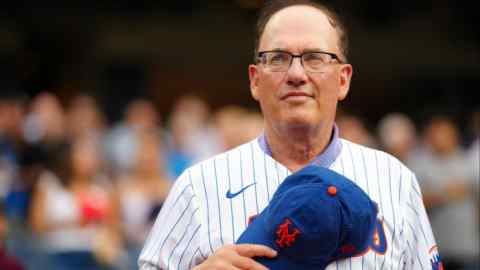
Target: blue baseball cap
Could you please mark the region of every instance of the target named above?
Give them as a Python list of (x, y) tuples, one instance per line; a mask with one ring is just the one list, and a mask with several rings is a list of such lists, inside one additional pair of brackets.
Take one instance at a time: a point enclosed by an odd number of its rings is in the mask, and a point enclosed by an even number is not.
[(366, 251), (373, 237), (378, 209), (376, 205), (362, 189), (349, 179), (331, 170), (317, 166), (308, 166), (288, 176), (278, 188), (267, 207), (253, 219), (236, 243), (248, 243), (265, 245), (277, 251), (278, 255), (274, 258), (255, 257), (258, 262), (273, 270), (291, 270), (296, 269), (315, 270), (324, 269), (330, 262), (340, 259), (359, 255)]

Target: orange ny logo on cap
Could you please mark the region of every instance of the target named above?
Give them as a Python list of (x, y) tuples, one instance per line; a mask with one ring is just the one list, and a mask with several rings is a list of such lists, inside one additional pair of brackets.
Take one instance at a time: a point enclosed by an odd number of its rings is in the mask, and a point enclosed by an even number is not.
[(289, 226), (293, 224), (292, 223), (289, 219), (285, 219), (284, 223), (280, 224), (276, 232), (277, 236), (277, 238), (275, 242), (279, 245), (278, 246), (282, 248), (289, 247), (294, 243), (296, 239), (301, 233), (300, 229), (295, 228), (291, 234), (289, 231)]

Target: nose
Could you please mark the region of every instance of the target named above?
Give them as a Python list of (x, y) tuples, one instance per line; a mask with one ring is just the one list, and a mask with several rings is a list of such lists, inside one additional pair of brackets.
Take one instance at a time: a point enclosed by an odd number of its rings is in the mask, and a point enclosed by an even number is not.
[(307, 75), (300, 58), (293, 58), (292, 61), (291, 65), (287, 71), (287, 84), (294, 87), (298, 87), (307, 83)]

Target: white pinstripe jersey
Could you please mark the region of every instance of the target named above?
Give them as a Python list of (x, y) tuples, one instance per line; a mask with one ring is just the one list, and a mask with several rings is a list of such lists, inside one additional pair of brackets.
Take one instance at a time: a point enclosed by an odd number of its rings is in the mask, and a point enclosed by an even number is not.
[[(257, 139), (204, 161), (186, 170), (175, 183), (150, 233), (139, 259), (140, 269), (190, 269), (203, 261), (217, 249), (226, 244), (234, 243), (247, 226), (249, 217), (255, 215), (264, 209), (278, 186), (291, 172), (284, 166), (276, 161), (262, 149)], [(379, 205), (379, 216), (383, 218), (383, 225), (386, 243), (386, 251), (383, 255), (370, 250), (363, 255), (334, 262), (328, 266), (326, 270), (341, 269), (437, 269), (438, 264), (434, 262), (438, 254), (428, 218), (423, 205), (420, 189), (414, 174), (396, 159), (388, 154), (341, 139), (334, 139), (340, 147), (338, 152), (327, 167), (353, 180)]]

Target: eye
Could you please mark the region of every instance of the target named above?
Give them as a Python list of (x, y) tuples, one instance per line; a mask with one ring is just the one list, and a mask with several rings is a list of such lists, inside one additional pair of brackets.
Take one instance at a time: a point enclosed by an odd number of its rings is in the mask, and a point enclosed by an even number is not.
[(322, 65), (328, 62), (328, 58), (327, 60), (328, 55), (327, 54), (319, 53), (305, 53), (303, 56), (303, 62), (311, 66), (317, 66)]
[(284, 65), (284, 64), (289, 62), (290, 56), (289, 54), (282, 52), (272, 52), (267, 55), (267, 63), (271, 65)]

